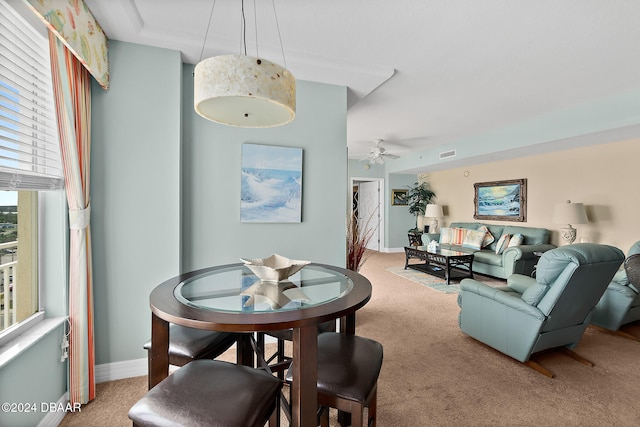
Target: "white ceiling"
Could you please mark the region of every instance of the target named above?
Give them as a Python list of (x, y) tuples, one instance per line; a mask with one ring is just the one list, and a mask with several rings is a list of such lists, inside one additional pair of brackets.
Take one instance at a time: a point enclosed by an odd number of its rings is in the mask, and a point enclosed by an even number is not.
[[(551, 112), (591, 102), (640, 88), (640, 1), (636, 0), (334, 0), (276, 0), (275, 4), (287, 68), (299, 79), (348, 86), (347, 140), (351, 159), (364, 157), (376, 139), (384, 139), (387, 152), (401, 154), (449, 143), (503, 127)], [(237, 0), (217, 0), (211, 16), (212, 0), (85, 0), (110, 39), (180, 50), (185, 63), (196, 63), (202, 58), (220, 54), (241, 54), (241, 2)], [(254, 15), (257, 19), (259, 56), (279, 63), (284, 62), (270, 0), (245, 0), (247, 54), (256, 56)]]

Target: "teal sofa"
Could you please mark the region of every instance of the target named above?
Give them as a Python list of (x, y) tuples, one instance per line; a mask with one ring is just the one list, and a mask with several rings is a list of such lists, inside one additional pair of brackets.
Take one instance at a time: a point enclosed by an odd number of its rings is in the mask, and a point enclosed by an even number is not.
[(549, 376), (554, 376), (530, 359), (532, 354), (544, 350), (561, 347), (572, 349), (577, 345), (590, 321), (595, 307), (624, 258), (623, 251), (612, 246), (589, 243), (581, 243), (562, 247), (545, 252), (539, 261), (535, 278), (516, 274), (508, 278), (507, 286), (493, 287), (472, 279), (462, 279), (458, 302), (460, 307), (459, 325), (462, 332), (515, 359)]
[[(624, 269), (620, 269), (616, 274), (602, 297), (596, 306), (595, 312), (591, 321), (593, 324), (612, 331), (618, 331), (623, 325), (640, 320), (640, 290), (630, 283), (628, 278)], [(640, 253), (640, 240), (632, 245), (627, 254), (627, 258)]]
[[(540, 257), (535, 254), (545, 252), (556, 247), (550, 243), (550, 230), (543, 228), (528, 227), (507, 225), (498, 225), (475, 222), (452, 222), (447, 228), (461, 228), (476, 230), (484, 224), (493, 236), (495, 240), (486, 247), (478, 250), (442, 242), (439, 246), (442, 248), (474, 253), (472, 272), (505, 279), (514, 274), (531, 275)], [(525, 238), (521, 245), (507, 248), (500, 254), (496, 254), (496, 246), (503, 233), (511, 235), (520, 234)]]

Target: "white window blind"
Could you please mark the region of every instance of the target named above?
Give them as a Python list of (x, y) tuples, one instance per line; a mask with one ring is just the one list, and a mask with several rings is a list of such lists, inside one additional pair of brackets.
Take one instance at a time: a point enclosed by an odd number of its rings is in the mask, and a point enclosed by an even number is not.
[(51, 78), (48, 40), (39, 33), (5, 2), (0, 2), (0, 189), (9, 190), (49, 190), (63, 187), (63, 176), (57, 130)]

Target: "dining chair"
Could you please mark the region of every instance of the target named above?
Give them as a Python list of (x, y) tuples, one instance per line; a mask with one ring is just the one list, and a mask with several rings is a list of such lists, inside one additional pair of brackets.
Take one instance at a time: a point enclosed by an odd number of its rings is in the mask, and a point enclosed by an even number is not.
[[(370, 427), (375, 427), (377, 419), (377, 383), (383, 360), (383, 346), (374, 340), (354, 335), (332, 332), (328, 332), (318, 335), (318, 378), (317, 382), (318, 402), (320, 409), (320, 426), (329, 427), (329, 408), (334, 408), (344, 412), (348, 412), (351, 416), (351, 425), (359, 427), (366, 425)], [(291, 369), (287, 372), (286, 381), (292, 383)], [(368, 408), (367, 424), (364, 424), (364, 408)]]
[(268, 420), (270, 426), (276, 426), (279, 414), (276, 409), (283, 382), (265, 371), (223, 361), (202, 359), (188, 363), (163, 380), (150, 390), (129, 410), (128, 415), (134, 426), (147, 427), (199, 426), (216, 427), (263, 427)]
[[(284, 373), (289, 367), (293, 358), (287, 355), (285, 349), (285, 343), (293, 341), (293, 329), (286, 329), (275, 331), (261, 332), (257, 334), (257, 340), (258, 346), (266, 363), (271, 371), (277, 374), (279, 378), (284, 379)], [(267, 335), (277, 339), (277, 346), (276, 351), (267, 357), (265, 353), (265, 337)], [(336, 330), (336, 319), (331, 321), (323, 322), (318, 325), (318, 334), (326, 332), (331, 332)]]
[[(170, 324), (169, 337), (169, 364), (177, 366), (183, 366), (188, 363), (200, 359), (214, 359), (230, 348), (238, 339), (238, 334), (229, 332), (223, 332), (203, 330), (187, 327), (175, 324)], [(150, 340), (144, 344), (143, 348), (148, 351), (152, 348)]]

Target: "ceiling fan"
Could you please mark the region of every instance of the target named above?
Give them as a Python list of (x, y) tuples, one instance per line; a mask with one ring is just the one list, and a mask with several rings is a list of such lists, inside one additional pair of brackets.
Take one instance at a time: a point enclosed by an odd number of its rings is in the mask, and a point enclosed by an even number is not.
[(372, 164), (383, 164), (385, 158), (392, 159), (396, 159), (400, 157), (400, 156), (392, 154), (386, 152), (385, 148), (381, 147), (383, 140), (381, 139), (375, 139), (375, 145), (372, 147), (370, 149), (369, 155), (360, 160), (363, 161), (368, 160)]

